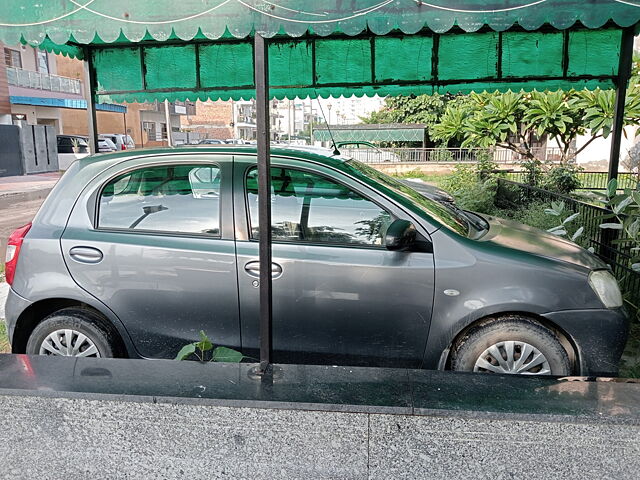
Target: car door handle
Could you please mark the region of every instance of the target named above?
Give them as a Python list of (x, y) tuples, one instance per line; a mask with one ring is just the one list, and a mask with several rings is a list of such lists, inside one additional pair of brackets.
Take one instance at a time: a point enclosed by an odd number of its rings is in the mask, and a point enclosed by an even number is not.
[[(244, 268), (248, 275), (258, 278), (260, 277), (260, 265), (259, 261), (252, 261), (245, 264)], [(283, 270), (281, 266), (276, 263), (272, 263), (272, 266), (271, 270), (273, 278), (277, 278), (282, 274)]]
[(95, 264), (99, 263), (103, 258), (103, 253), (98, 249), (93, 247), (77, 246), (78, 247), (73, 247), (69, 250), (69, 254), (72, 259), (80, 263)]

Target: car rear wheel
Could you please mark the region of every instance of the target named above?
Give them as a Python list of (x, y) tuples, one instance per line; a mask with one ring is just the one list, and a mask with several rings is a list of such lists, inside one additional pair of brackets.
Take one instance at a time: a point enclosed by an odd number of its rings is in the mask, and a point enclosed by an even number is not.
[(451, 369), (457, 371), (533, 375), (570, 375), (571, 365), (568, 354), (552, 330), (526, 317), (508, 316), (472, 328), (454, 344), (451, 359)]
[(100, 358), (113, 357), (116, 343), (114, 335), (105, 328), (98, 315), (88, 310), (71, 308), (58, 311), (46, 318), (38, 324), (30, 336), (26, 348), (26, 354), (38, 355), (88, 357)]

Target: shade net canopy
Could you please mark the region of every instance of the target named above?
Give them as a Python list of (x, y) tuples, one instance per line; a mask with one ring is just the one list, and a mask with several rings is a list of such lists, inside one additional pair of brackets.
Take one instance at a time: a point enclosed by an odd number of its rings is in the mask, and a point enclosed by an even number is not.
[(316, 0), (182, 0), (178, 7), (173, 0), (136, 1), (124, 0), (5, 0), (0, 11), (0, 39), (8, 44), (22, 42), (77, 58), (91, 57), (97, 80), (98, 103), (167, 100), (247, 99), (255, 96), (253, 36), (257, 33), (268, 38), (270, 94), (276, 98), (453, 93), (488, 90), (604, 88), (615, 87), (623, 28), (635, 27), (640, 18), (640, 0)]
[(424, 142), (426, 125), (422, 124), (362, 124), (348, 126), (336, 125), (330, 126), (330, 131), (325, 127), (318, 126), (314, 129), (313, 134), (315, 140), (324, 141), (347, 142), (377, 142), (388, 141), (411, 142)]
[(537, 30), (546, 24), (559, 29), (565, 29), (579, 23), (590, 29), (600, 28), (610, 21), (621, 27), (632, 26), (640, 20), (639, 2), (635, 0), (313, 0), (182, 0), (178, 3), (173, 0), (3, 0), (0, 12), (0, 40), (6, 43), (17, 43), (22, 36), (28, 43), (40, 43), (47, 35), (55, 44), (64, 44), (71, 40), (83, 44), (93, 43), (97, 36), (104, 42), (110, 43), (122, 38), (137, 43), (148, 36), (162, 42), (174, 35), (183, 40), (191, 40), (199, 36), (214, 40), (228, 35), (237, 38), (245, 38), (255, 32), (269, 38), (281, 33), (296, 38), (309, 32), (322, 37), (339, 32), (352, 36), (368, 30), (377, 35), (384, 35), (396, 30), (406, 34), (415, 33), (425, 28), (437, 33), (447, 32), (456, 26), (466, 32), (474, 32), (486, 25), (494, 31), (504, 31), (517, 24), (526, 30)]

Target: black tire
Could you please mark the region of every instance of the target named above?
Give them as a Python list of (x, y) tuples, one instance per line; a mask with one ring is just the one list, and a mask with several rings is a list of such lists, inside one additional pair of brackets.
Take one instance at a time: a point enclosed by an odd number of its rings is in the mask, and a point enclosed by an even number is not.
[[(451, 369), (455, 371), (462, 371), (473, 372), (477, 362), (481, 356), (489, 347), (510, 341), (521, 342), (528, 344), (543, 354), (549, 364), (550, 375), (562, 376), (571, 375), (571, 365), (568, 354), (553, 331), (533, 320), (520, 316), (507, 316), (473, 327), (458, 340), (453, 347), (451, 357)], [(490, 353), (485, 359), (499, 370), (499, 364)], [(522, 345), (516, 345), (513, 357), (519, 359), (522, 355)], [(505, 362), (507, 355), (503, 345), (498, 348)], [(528, 373), (537, 373), (542, 370), (535, 370), (542, 367), (534, 366)], [(479, 367), (478, 371), (493, 373), (491, 370)], [(533, 354), (529, 354), (528, 358), (533, 359)]]
[(35, 327), (29, 338), (26, 347), (26, 353), (34, 355), (40, 354), (40, 348), (45, 339), (49, 335), (57, 330), (66, 329), (70, 329), (83, 334), (94, 344), (102, 358), (109, 358), (117, 356), (118, 352), (117, 345), (118, 345), (117, 336), (109, 329), (104, 326), (104, 320), (96, 313), (88, 309), (74, 308), (65, 308), (54, 313), (47, 317)]

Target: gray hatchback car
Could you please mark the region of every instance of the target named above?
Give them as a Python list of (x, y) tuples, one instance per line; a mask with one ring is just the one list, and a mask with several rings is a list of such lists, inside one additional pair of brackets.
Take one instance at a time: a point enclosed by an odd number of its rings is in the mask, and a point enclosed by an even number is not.
[[(272, 167), (274, 359), (279, 362), (406, 367), (520, 374), (585, 375), (614, 375), (630, 328), (616, 281), (603, 261), (575, 244), (521, 224), (461, 211), (448, 202), (438, 202), (363, 164), (324, 151), (273, 148)], [(120, 152), (81, 160), (72, 165), (53, 190), (32, 222), (10, 236), (5, 276), (12, 285), (6, 306), (6, 322), (14, 353), (106, 357), (171, 358), (202, 329), (217, 343), (241, 350), (245, 355), (258, 357), (259, 331), (258, 197), (255, 146), (203, 147)]]

